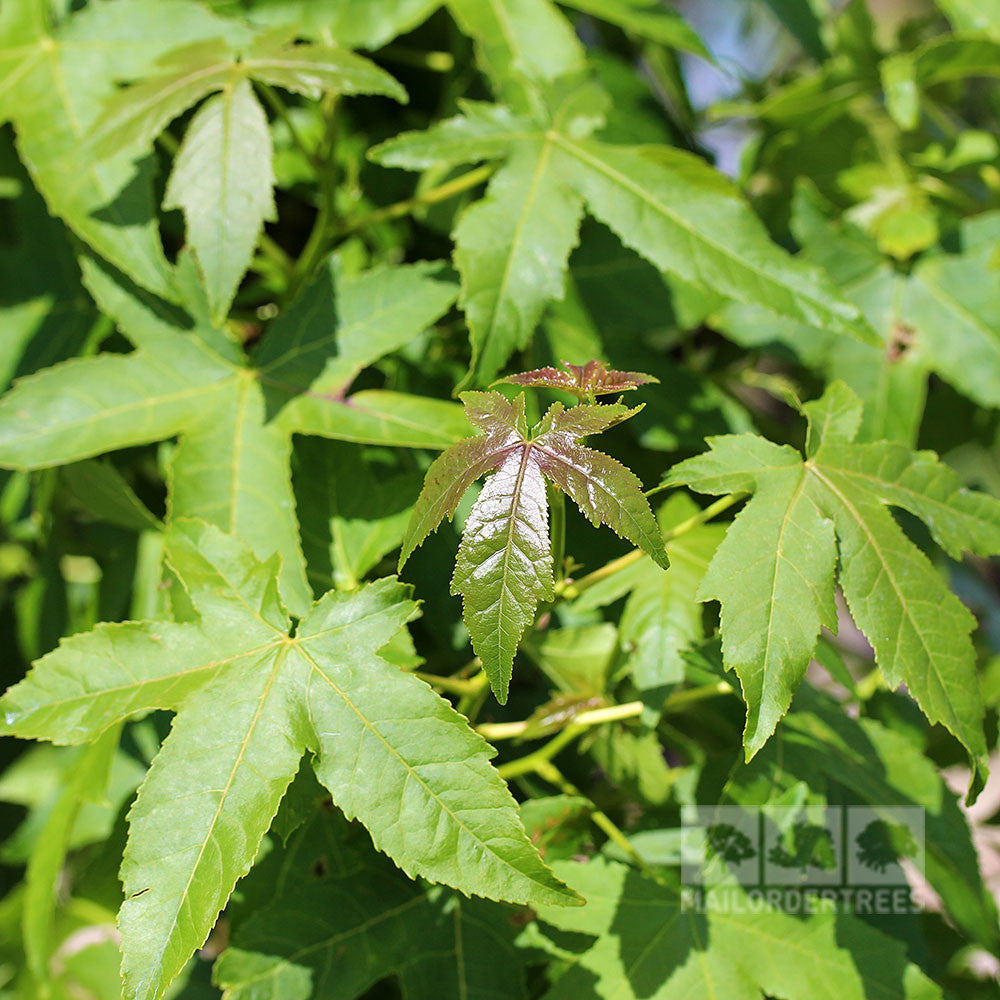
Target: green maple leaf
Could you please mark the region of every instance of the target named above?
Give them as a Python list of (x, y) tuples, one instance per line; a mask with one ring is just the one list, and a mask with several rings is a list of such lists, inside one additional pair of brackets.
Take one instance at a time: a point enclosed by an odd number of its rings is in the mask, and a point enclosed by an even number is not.
[[(546, 103), (546, 84), (561, 77), (579, 73), (586, 67), (585, 51), (571, 23), (550, 0), (447, 0), (446, 6), (461, 29), (475, 40), (477, 63), (488, 78), (497, 98), (519, 111), (543, 114)], [(619, 26), (627, 32), (703, 56), (708, 55), (699, 38), (680, 16), (652, 0), (559, 0), (561, 5)]]
[(523, 394), (511, 402), (497, 392), (469, 392), (460, 394), (469, 420), (481, 433), (450, 446), (431, 466), (407, 527), (399, 567), (446, 516), (452, 517), (468, 488), (482, 475), (491, 474), (466, 520), (452, 582), (452, 591), (463, 596), (464, 615), (471, 639), (498, 700), (505, 703), (517, 644), (533, 618), (538, 601), (552, 599), (554, 587), (545, 479), (567, 494), (594, 525), (603, 523), (650, 554), (664, 568), (668, 563), (660, 533), (636, 475), (613, 459), (578, 443), (582, 437), (601, 432), (637, 413), (619, 404), (604, 405), (584, 404), (567, 410), (555, 403), (529, 435)]
[(312, 995), (330, 1000), (353, 1000), (390, 975), (396, 979), (403, 995), (413, 1000), (445, 996), (485, 1000), (500, 996), (514, 1000), (525, 995), (522, 966), (514, 945), (513, 909), (496, 903), (460, 897), (457, 893), (424, 887), (406, 878), (367, 844), (363, 832), (321, 811), (293, 834), (287, 845), (257, 867), (241, 888), (255, 903), (252, 912), (233, 913), (231, 945), (216, 962), (212, 977), (231, 1000), (253, 1000), (268, 981), (275, 1000), (305, 1000)]
[(52, 26), (46, 5), (32, 0), (6, 5), (0, 27), (0, 118), (14, 121), (20, 155), (52, 213), (60, 217), (104, 258), (145, 287), (165, 296), (173, 296), (171, 274), (160, 244), (152, 196), (153, 161), (148, 159), (135, 166), (131, 152), (123, 149), (96, 163), (84, 141), (106, 102), (115, 92), (115, 80), (141, 77), (169, 50), (209, 39), (224, 38), (236, 45), (250, 40), (251, 33), (242, 25), (212, 15), (203, 5), (187, 0), (132, 0), (116, 4), (90, 4)]
[(930, 721), (944, 724), (967, 748), (981, 774), (985, 774), (986, 749), (973, 648), (969, 636), (976, 621), (945, 584), (924, 554), (909, 540), (887, 510), (887, 504), (906, 510), (926, 522), (938, 544), (956, 559), (965, 550), (984, 555), (1000, 552), (1000, 501), (962, 488), (957, 476), (929, 452), (913, 452), (896, 442), (852, 443), (862, 419), (861, 402), (843, 383), (833, 383), (822, 398), (803, 407), (809, 422), (806, 459), (793, 449), (750, 434), (709, 438), (710, 452), (675, 465), (665, 480), (711, 494), (748, 492), (754, 495), (732, 523), (699, 589), (699, 598), (721, 601), (724, 662), (739, 675), (748, 711), (744, 740), (748, 760), (765, 743), (785, 711), (814, 651), (821, 625), (835, 630), (834, 581), (839, 552), (839, 582), (854, 620), (873, 646), (878, 664), (892, 688), (904, 682)]
[(402, 471), (387, 463), (366, 461), (363, 445), (301, 437), (295, 443), (294, 485), (302, 530), (302, 541), (310, 576), (320, 589), (353, 589), (383, 558), (400, 545), (423, 478), (419, 470)]
[(187, 240), (202, 271), (213, 320), (225, 318), (266, 221), (275, 219), (273, 149), (267, 118), (250, 84), (251, 79), (316, 98), (325, 92), (386, 94), (404, 102), (407, 94), (393, 78), (369, 61), (342, 49), (324, 45), (288, 45), (285, 33), (271, 33), (241, 47), (239, 57), (224, 40), (205, 42), (166, 53), (158, 65), (159, 71), (112, 95), (86, 141), (97, 162), (124, 149), (146, 153), (156, 135), (173, 119), (209, 94), (219, 92), (200, 107), (187, 128), (166, 188), (162, 207), (182, 209), (187, 227)]
[(597, 858), (586, 863), (558, 862), (554, 866), (568, 883), (587, 895), (587, 906), (575, 912), (543, 907), (537, 912), (544, 923), (588, 941), (567, 957), (562, 937), (553, 937), (558, 954), (576, 961), (544, 997), (549, 1000), (586, 996), (614, 998), (723, 997), (727, 1000), (759, 1000), (768, 995), (794, 1000), (825, 998), (865, 1000), (877, 989), (879, 996), (928, 1000), (942, 994), (906, 955), (905, 946), (851, 915), (819, 912), (808, 916), (786, 914), (769, 906), (754, 905), (741, 889), (730, 885), (706, 890), (707, 912), (702, 914), (685, 904), (677, 890), (644, 877), (623, 865)]
[(468, 427), (457, 404), (378, 390), (344, 395), (356, 375), (379, 357), (402, 346), (439, 317), (454, 300), (454, 285), (437, 279), (433, 265), (380, 268), (352, 278), (343, 275), (336, 256), (331, 258), (294, 306), (277, 319), (249, 357), (207, 318), (207, 302), (188, 258), (176, 274), (192, 316), (183, 317), (126, 290), (91, 261), (84, 261), (87, 283), (105, 314), (113, 318), (138, 349), (133, 354), (105, 354), (65, 362), (20, 381), (0, 401), (0, 467), (31, 469), (62, 465), (124, 447), (181, 436), (168, 470), (170, 515), (200, 517), (241, 534), (262, 559), (276, 550), (282, 554), (282, 593), (293, 613), (301, 614), (311, 599), (301, 550), (289, 466), (292, 433), (390, 445), (444, 448)]
[(576, 243), (585, 208), (658, 268), (739, 301), (761, 305), (772, 312), (873, 342), (874, 335), (855, 307), (844, 301), (824, 275), (776, 247), (734, 187), (695, 156), (666, 147), (619, 147), (589, 137), (602, 122), (606, 99), (596, 87), (549, 86), (547, 108), (530, 116), (498, 105), (463, 101), (463, 113), (419, 133), (406, 133), (375, 148), (369, 155), (382, 165), (416, 169), (488, 160), (502, 160), (484, 198), (462, 213), (454, 232), (454, 260), (463, 280), (460, 303), (466, 314), (474, 354), (468, 382), (489, 382), (515, 349), (525, 346), (548, 303), (562, 294), (569, 254)]
[(376, 844), (406, 872), (474, 893), (521, 903), (574, 903), (576, 899), (544, 865), (524, 834), (512, 796), (488, 762), (492, 750), (443, 699), (417, 678), (386, 663), (377, 653), (417, 611), (405, 588), (389, 578), (350, 593), (331, 592), (313, 604), (295, 629), (277, 594), (278, 557), (260, 563), (244, 543), (201, 521), (180, 521), (167, 532), (166, 555), (199, 616), (197, 623), (147, 622), (103, 625), (64, 641), (0, 700), (3, 733), (64, 743), (89, 742), (116, 722), (158, 707), (178, 713), (129, 813), (129, 838), (122, 865), (125, 900), (119, 916), (126, 996), (135, 1000), (157, 999), (206, 937), (239, 878), (247, 871), (304, 754), (342, 812), (363, 822)]

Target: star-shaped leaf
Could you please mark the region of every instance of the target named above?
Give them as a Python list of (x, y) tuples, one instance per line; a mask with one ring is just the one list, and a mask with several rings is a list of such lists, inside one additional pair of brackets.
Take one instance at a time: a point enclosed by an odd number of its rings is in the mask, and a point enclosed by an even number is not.
[(748, 760), (764, 743), (785, 711), (814, 651), (821, 626), (835, 628), (834, 581), (839, 551), (839, 581), (853, 618), (873, 646), (877, 663), (893, 688), (904, 682), (930, 720), (944, 724), (964, 745), (984, 774), (986, 750), (974, 655), (969, 635), (976, 621), (896, 523), (886, 506), (902, 508), (925, 522), (938, 544), (956, 559), (965, 549), (982, 555), (1000, 553), (1000, 500), (963, 489), (956, 475), (929, 452), (914, 452), (895, 442), (852, 443), (862, 420), (861, 403), (843, 383), (833, 383), (822, 398), (803, 407), (809, 422), (806, 459), (793, 449), (750, 434), (709, 438), (710, 452), (675, 465), (665, 480), (711, 494), (748, 492), (754, 495), (733, 522), (700, 587), (699, 597), (721, 601), (725, 664), (739, 675), (748, 709), (744, 739)]
[[(755, 902), (735, 885), (706, 890), (706, 912), (700, 912), (684, 900), (676, 889), (643, 876), (625, 866), (597, 858), (585, 863), (557, 862), (555, 868), (572, 885), (587, 896), (587, 906), (576, 912), (541, 908), (541, 921), (567, 933), (575, 962), (544, 997), (548, 1000), (588, 997), (659, 1000), (676, 997), (716, 997), (731, 1000), (759, 1000), (770, 995), (795, 1000), (865, 1000), (873, 995), (899, 999), (930, 1000), (942, 994), (908, 957), (904, 946), (853, 915), (824, 912), (796, 916)], [(566, 935), (552, 935), (559, 954), (565, 957)]]
[(267, 34), (242, 47), (240, 58), (222, 38), (172, 51), (163, 56), (157, 72), (113, 94), (86, 142), (97, 162), (124, 149), (145, 153), (157, 134), (174, 118), (209, 94), (214, 94), (193, 116), (175, 160), (162, 203), (165, 209), (179, 208), (184, 212), (188, 242), (205, 279), (205, 288), (213, 320), (219, 322), (227, 315), (238, 286), (250, 262), (265, 220), (275, 219), (272, 141), (266, 115), (251, 87), (251, 78), (316, 98), (324, 92), (387, 94), (405, 102), (407, 95), (391, 76), (370, 62), (347, 51), (325, 45), (289, 45), (286, 32)]
[(533, 618), (538, 601), (552, 599), (554, 584), (545, 479), (566, 493), (594, 525), (604, 524), (650, 554), (662, 567), (668, 565), (662, 538), (637, 476), (612, 458), (578, 443), (582, 437), (601, 432), (637, 413), (619, 404), (605, 405), (584, 404), (568, 410), (555, 403), (529, 435), (522, 394), (513, 403), (497, 392), (468, 392), (461, 395), (468, 419), (480, 433), (447, 449), (430, 467), (404, 537), (399, 567), (445, 517), (452, 517), (467, 489), (482, 475), (491, 474), (466, 520), (452, 581), (452, 593), (462, 594), (465, 618), (475, 651), (481, 659), (497, 699), (505, 703), (517, 644)]
[(0, 118), (14, 121), (20, 155), (49, 208), (109, 262), (145, 287), (167, 297), (173, 295), (171, 273), (159, 240), (152, 194), (153, 160), (134, 165), (134, 151), (115, 149), (101, 162), (95, 161), (84, 141), (115, 89), (115, 79), (135, 79), (148, 73), (158, 59), (178, 47), (221, 38), (236, 46), (250, 41), (252, 34), (243, 25), (217, 17), (194, 0), (172, 0), (168, 17), (160, 0), (132, 0), (123, 4), (90, 4), (53, 25), (45, 4), (28, 3), (4, 5), (11, 15), (0, 28)]
[(462, 278), (461, 304), (467, 315), (473, 352), (469, 383), (489, 382), (514, 350), (526, 344), (548, 303), (562, 294), (569, 253), (576, 243), (584, 207), (658, 268), (742, 302), (755, 303), (773, 312), (873, 343), (874, 335), (855, 307), (844, 301), (821, 272), (794, 258), (771, 242), (756, 217), (729, 182), (694, 156), (675, 149), (616, 146), (588, 137), (602, 121), (606, 100), (592, 84), (573, 88), (562, 83), (548, 88), (546, 109), (530, 115), (491, 105), (463, 102), (463, 113), (424, 132), (404, 134), (377, 147), (370, 155), (380, 164), (412, 169), (485, 160), (504, 161), (490, 182), (485, 198), (461, 214), (455, 232), (455, 262)]
[(310, 754), (316, 775), (346, 816), (360, 818), (374, 840), (405, 872), (474, 893), (521, 903), (573, 903), (577, 899), (546, 868), (524, 834), (513, 798), (489, 763), (492, 750), (449, 705), (419, 679), (386, 663), (377, 653), (417, 611), (403, 586), (388, 578), (351, 593), (329, 593), (312, 605), (295, 629), (277, 594), (278, 557), (260, 563), (240, 540), (200, 521), (179, 521), (167, 533), (167, 558), (200, 617), (193, 623), (150, 622), (101, 625), (65, 641), (0, 701), (4, 733), (65, 743), (89, 742), (114, 723), (156, 708), (179, 713), (130, 810), (128, 843), (121, 872), (126, 899), (120, 914), (125, 994), (130, 1000), (158, 999), (211, 929), (234, 886), (247, 871), (304, 754)]
[(346, 389), (363, 368), (411, 340), (451, 306), (455, 286), (439, 279), (432, 264), (382, 268), (354, 277), (345, 276), (334, 256), (293, 307), (274, 322), (250, 357), (210, 321), (202, 289), (189, 259), (177, 272), (191, 317), (134, 294), (91, 261), (84, 261), (87, 282), (104, 313), (113, 318), (138, 349), (130, 355), (106, 353), (63, 363), (20, 381), (0, 401), (0, 466), (27, 469), (61, 465), (117, 449), (180, 435), (167, 478), (171, 516), (199, 516), (245, 538), (259, 557), (282, 553), (282, 594), (294, 614), (302, 614), (312, 595), (306, 583), (288, 461), (293, 433), (388, 445), (442, 448), (459, 438), (467, 427), (458, 404), (379, 390), (362, 391), (345, 398)]

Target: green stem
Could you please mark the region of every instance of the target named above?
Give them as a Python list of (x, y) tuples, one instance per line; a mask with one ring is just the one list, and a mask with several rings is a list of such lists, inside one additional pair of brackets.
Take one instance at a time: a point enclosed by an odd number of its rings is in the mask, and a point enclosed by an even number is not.
[(155, 142), (161, 146), (166, 153), (171, 156), (176, 156), (181, 144), (169, 131), (165, 130), (157, 135)]
[(429, 51), (425, 52), (411, 49), (396, 45), (388, 45), (381, 48), (379, 52), (380, 56), (397, 63), (434, 72), (450, 72), (454, 67), (454, 57), (450, 52), (442, 51)]
[(462, 695), (476, 695), (487, 686), (488, 681), (485, 673), (480, 673), (470, 678), (448, 677), (414, 671), (414, 675), (432, 686), (451, 693)]
[(354, 220), (348, 220), (337, 227), (333, 226), (333, 191), (324, 185), (319, 212), (308, 240), (291, 274), (286, 292), (286, 300), (291, 302), (311, 276), (316, 266), (338, 239), (357, 231), (388, 220), (409, 214), (414, 208), (444, 200), (481, 183), (495, 170), (495, 165), (485, 165), (421, 194), (376, 210)]
[(287, 274), (291, 274), (295, 263), (282, 247), (275, 242), (272, 238), (262, 231), (259, 238), (259, 246), (264, 255), (274, 264)]
[(582, 798), (586, 801), (590, 810), (590, 819), (608, 838), (621, 848), (637, 867), (655, 879), (656, 875), (620, 829), (609, 817), (592, 802), (549, 761), (541, 761), (535, 769), (538, 776), (558, 788), (565, 795)]
[(577, 581), (569, 583), (556, 594), (563, 599), (568, 600), (574, 599), (582, 593), (595, 585), (627, 568), (640, 560), (646, 555), (642, 549), (636, 549), (624, 555), (608, 562), (608, 563)]
[[(582, 712), (571, 719), (568, 725), (584, 728), (609, 722), (622, 720), (639, 716), (644, 706), (641, 700)], [(485, 738), (491, 741), (515, 738), (523, 734), (530, 726), (530, 719), (506, 723), (485, 723), (475, 728)]]
[(330, 231), (333, 214), (332, 204), (329, 198), (323, 195), (318, 213), (305, 247), (292, 268), (285, 294), (286, 301), (290, 302), (295, 299), (301, 289), (305, 285), (324, 256), (330, 244)]
[(254, 85), (265, 101), (286, 126), (293, 142), (303, 154), (309, 163), (316, 165), (316, 151), (309, 149), (291, 118), (288, 109), (275, 90), (269, 85), (258, 80), (254, 80)]
[(485, 702), (489, 695), (489, 686), (484, 683), (478, 691), (467, 693), (461, 696), (456, 706), (456, 710), (467, 718), (470, 723), (474, 723)]
[[(571, 601), (590, 588), (641, 560), (646, 553), (640, 549), (636, 549), (611, 561), (577, 581), (569, 583), (557, 590), (557, 597)], [(664, 533), (663, 538), (667, 543), (713, 518), (738, 503), (745, 497), (745, 493), (734, 493), (715, 502), (678, 525)]]
[(712, 519), (743, 500), (746, 494), (739, 491), (726, 497), (721, 498), (691, 517), (664, 533), (664, 542), (668, 543), (675, 538), (688, 532)]
[(494, 164), (486, 164), (425, 192), (378, 209), (356, 219), (346, 221), (341, 231), (342, 236), (383, 222), (410, 214), (415, 208), (443, 201), (478, 185), (487, 179), (496, 169)]
[(322, 104), (324, 119), (324, 135), (312, 159), (316, 167), (319, 190), (319, 209), (307, 242), (291, 271), (285, 293), (286, 303), (294, 300), (302, 288), (311, 278), (316, 268), (332, 245), (336, 197), (335, 173), (332, 167), (338, 132), (336, 95), (329, 93), (324, 96)]
[(497, 771), (505, 780), (527, 773), (540, 773), (539, 766), (547, 763), (587, 728), (571, 724), (561, 731), (550, 741), (526, 756), (519, 758), (497, 767)]
[(699, 701), (728, 694), (734, 692), (732, 687), (727, 681), (721, 681), (716, 683), (682, 690), (672, 693), (665, 701), (662, 709), (662, 713), (673, 713)]

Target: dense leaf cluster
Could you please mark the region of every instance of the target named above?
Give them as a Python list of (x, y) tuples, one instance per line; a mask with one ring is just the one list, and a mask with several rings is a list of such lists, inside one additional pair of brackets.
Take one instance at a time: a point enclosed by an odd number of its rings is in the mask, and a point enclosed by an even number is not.
[[(427, 997), (969, 998), (994, 996), (1000, 976), (995, 767), (1000, 696), (1000, 458), (996, 409), (1000, 404), (1000, 7), (946, 0), (919, 11), (797, 0), (701, 5), (642, 0), (5, 0), (0, 9), (0, 689), (0, 1000)], [(848, 806), (873, 817), (845, 846), (868, 871), (906, 873), (916, 902), (892, 913), (758, 896), (735, 876), (742, 861), (799, 873), (835, 870), (840, 840), (815, 818)], [(769, 852), (727, 820), (708, 827), (696, 906), (688, 882), (690, 819), (700, 807), (785, 817)], [(741, 36), (739, 84), (719, 26)], [(894, 810), (921, 817), (919, 831), (893, 824)]]

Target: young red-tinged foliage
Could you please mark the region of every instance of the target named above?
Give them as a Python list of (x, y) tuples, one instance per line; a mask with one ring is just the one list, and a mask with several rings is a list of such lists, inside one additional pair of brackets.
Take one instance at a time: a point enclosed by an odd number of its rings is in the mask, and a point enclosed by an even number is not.
[(574, 395), (581, 401), (600, 395), (614, 394), (638, 388), (643, 385), (660, 382), (654, 377), (644, 373), (610, 370), (606, 362), (591, 360), (583, 366), (562, 362), (563, 371), (551, 366), (508, 376), (498, 381), (516, 384), (526, 387), (559, 389)]
[(452, 517), (467, 489), (482, 475), (491, 474), (467, 517), (452, 579), (452, 593), (462, 594), (465, 621), (473, 644), (499, 701), (505, 704), (517, 645), (541, 601), (552, 600), (554, 582), (547, 514), (546, 479), (568, 495), (594, 525), (604, 524), (651, 555), (665, 569), (667, 560), (662, 538), (637, 476), (615, 460), (580, 443), (581, 438), (601, 432), (639, 412), (617, 404), (604, 405), (584, 404), (567, 410), (556, 402), (529, 434), (523, 394), (510, 401), (498, 392), (468, 392), (460, 394), (469, 420), (480, 433), (447, 449), (430, 467), (407, 529), (399, 561), (400, 570), (410, 555), (445, 517)]

